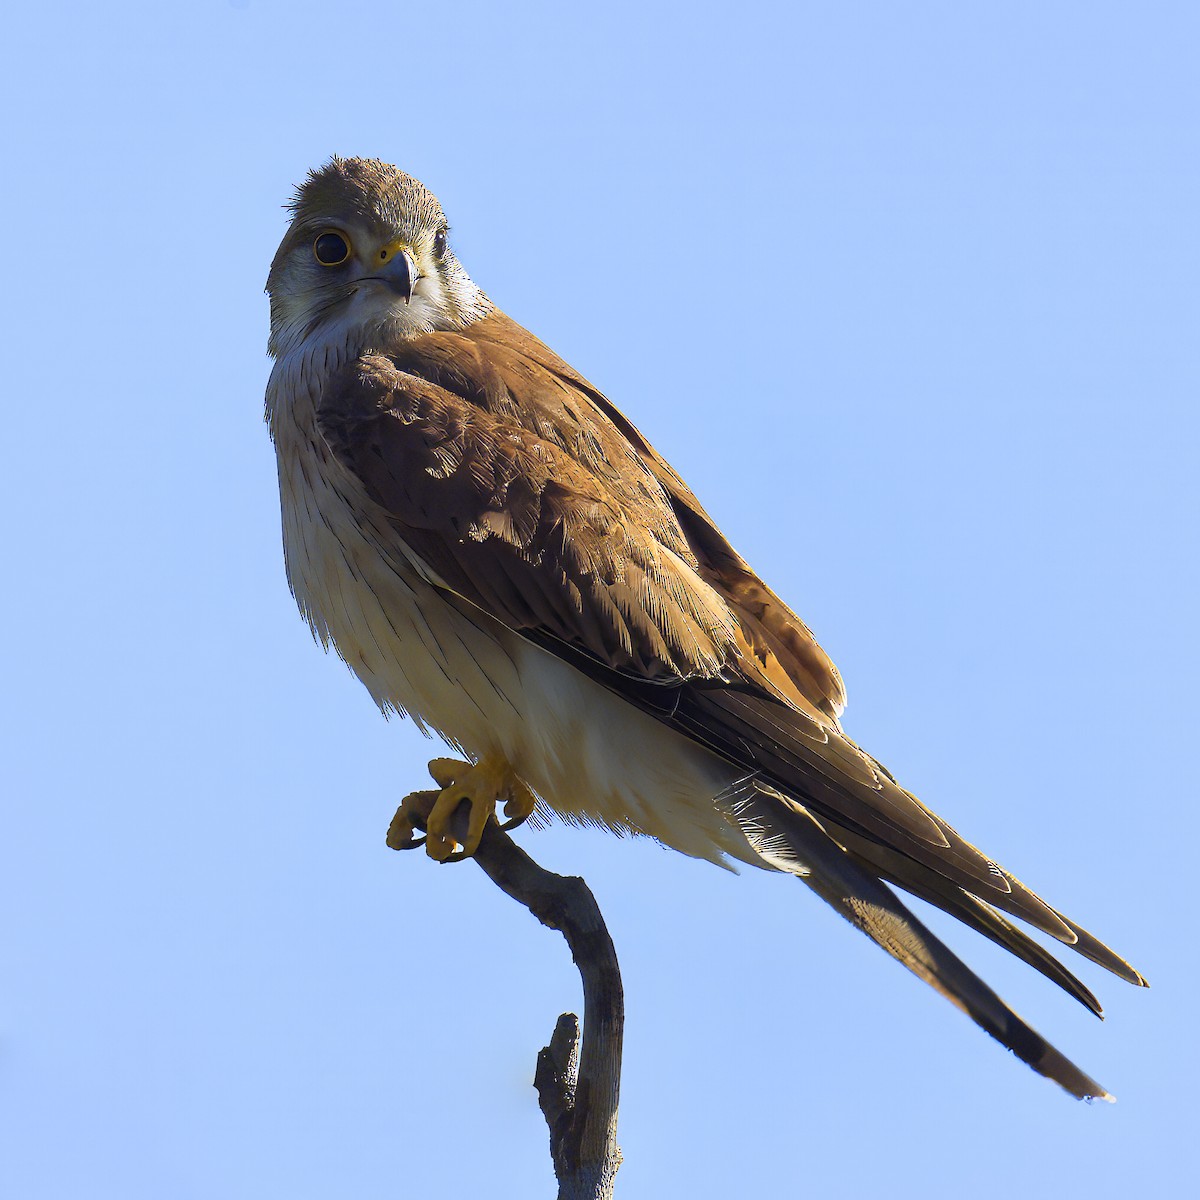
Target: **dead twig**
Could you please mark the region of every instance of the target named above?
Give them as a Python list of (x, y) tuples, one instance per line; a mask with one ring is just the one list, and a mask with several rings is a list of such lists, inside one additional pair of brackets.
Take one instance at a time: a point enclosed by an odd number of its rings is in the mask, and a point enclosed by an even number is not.
[[(569, 1013), (560, 1016), (549, 1044), (538, 1055), (534, 1084), (550, 1133), (551, 1154), (559, 1186), (558, 1200), (611, 1200), (615, 1175), (622, 1159), (616, 1141), (624, 1014), (623, 990), (615, 950), (594, 896), (581, 878), (559, 876), (539, 866), (492, 819), (473, 858), (498, 888), (525, 906), (543, 924), (563, 934), (582, 978), (584, 1005), (582, 1046), (577, 1016)], [(438, 793), (429, 791), (409, 798), (432, 804)], [(466, 804), (459, 811), (465, 832)]]

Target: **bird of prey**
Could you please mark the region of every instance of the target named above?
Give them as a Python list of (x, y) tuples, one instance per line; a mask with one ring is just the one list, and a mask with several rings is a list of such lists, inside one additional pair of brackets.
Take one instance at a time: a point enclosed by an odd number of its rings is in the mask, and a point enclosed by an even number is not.
[[(791, 873), (1028, 1064), (1079, 1098), (1112, 1097), (1024, 1023), (902, 904), (891, 884), (942, 909), (1036, 968), (1098, 1015), (1101, 1007), (1082, 982), (1009, 918), (1017, 918), (1138, 986), (1146, 982), (1130, 965), (960, 836), (842, 731), (843, 680), (808, 628), (734, 550), (682, 479), (606, 396), (492, 302), (471, 279), (451, 248), (442, 206), (419, 181), (381, 161), (334, 158), (299, 186), (269, 277), (272, 370), (265, 403), (278, 461), (286, 569), (298, 606), (320, 642), (334, 647), (384, 711), (408, 714), (463, 755), (429, 764), (442, 792), (428, 811), (398, 813), (401, 844), (413, 845), (419, 817), (428, 853), (439, 860), (471, 854), (499, 801), (513, 824), (542, 804), (564, 819), (646, 836), (693, 857)], [(450, 820), (465, 800), (472, 815), (460, 850)]]

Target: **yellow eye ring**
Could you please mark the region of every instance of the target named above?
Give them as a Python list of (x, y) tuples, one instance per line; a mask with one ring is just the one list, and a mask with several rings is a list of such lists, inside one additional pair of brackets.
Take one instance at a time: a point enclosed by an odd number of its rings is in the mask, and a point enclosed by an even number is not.
[(352, 251), (349, 239), (340, 230), (324, 230), (314, 239), (313, 252), (316, 261), (323, 266), (330, 267), (342, 265), (350, 258)]

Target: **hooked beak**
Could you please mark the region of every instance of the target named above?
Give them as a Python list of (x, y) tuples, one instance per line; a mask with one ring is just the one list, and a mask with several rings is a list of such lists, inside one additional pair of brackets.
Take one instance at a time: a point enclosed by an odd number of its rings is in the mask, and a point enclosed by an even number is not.
[(399, 240), (394, 240), (383, 247), (376, 253), (374, 273), (366, 278), (378, 280), (386, 285), (404, 300), (406, 304), (410, 302), (417, 282), (421, 276), (405, 244)]

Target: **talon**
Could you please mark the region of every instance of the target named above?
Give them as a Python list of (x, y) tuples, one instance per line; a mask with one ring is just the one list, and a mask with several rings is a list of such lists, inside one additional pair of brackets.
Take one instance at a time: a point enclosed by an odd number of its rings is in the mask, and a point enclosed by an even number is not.
[[(516, 777), (506, 761), (498, 757), (486, 756), (474, 764), (450, 758), (437, 758), (428, 763), (430, 774), (441, 788), (424, 821), (427, 853), (439, 862), (455, 862), (475, 854), (498, 801), (505, 800), (504, 814), (511, 819), (502, 827), (510, 828), (528, 818), (536, 802), (531, 790)], [(465, 802), (469, 805), (468, 826), (461, 850), (457, 850), (458, 840), (452, 828), (458, 808)]]
[(413, 838), (411, 824), (393, 819), (386, 837), (386, 845), (393, 850), (406, 850), (418, 848), (426, 843), (427, 838), (423, 836)]
[(500, 824), (500, 828), (505, 831), (515, 828), (524, 823), (536, 808), (536, 798), (530, 788), (519, 780), (514, 779), (509, 797), (504, 806), (504, 814), (508, 819)]
[(425, 837), (427, 854), (436, 861), (442, 863), (454, 861), (453, 855), (457, 843), (453, 836), (447, 835), (435, 835), (431, 833)]
[(430, 791), (412, 793), (403, 798), (390, 824), (386, 837), (387, 846), (395, 850), (405, 850), (417, 848), (426, 843), (427, 837), (413, 837), (415, 832), (426, 828), (429, 815), (438, 797), (438, 793)]

